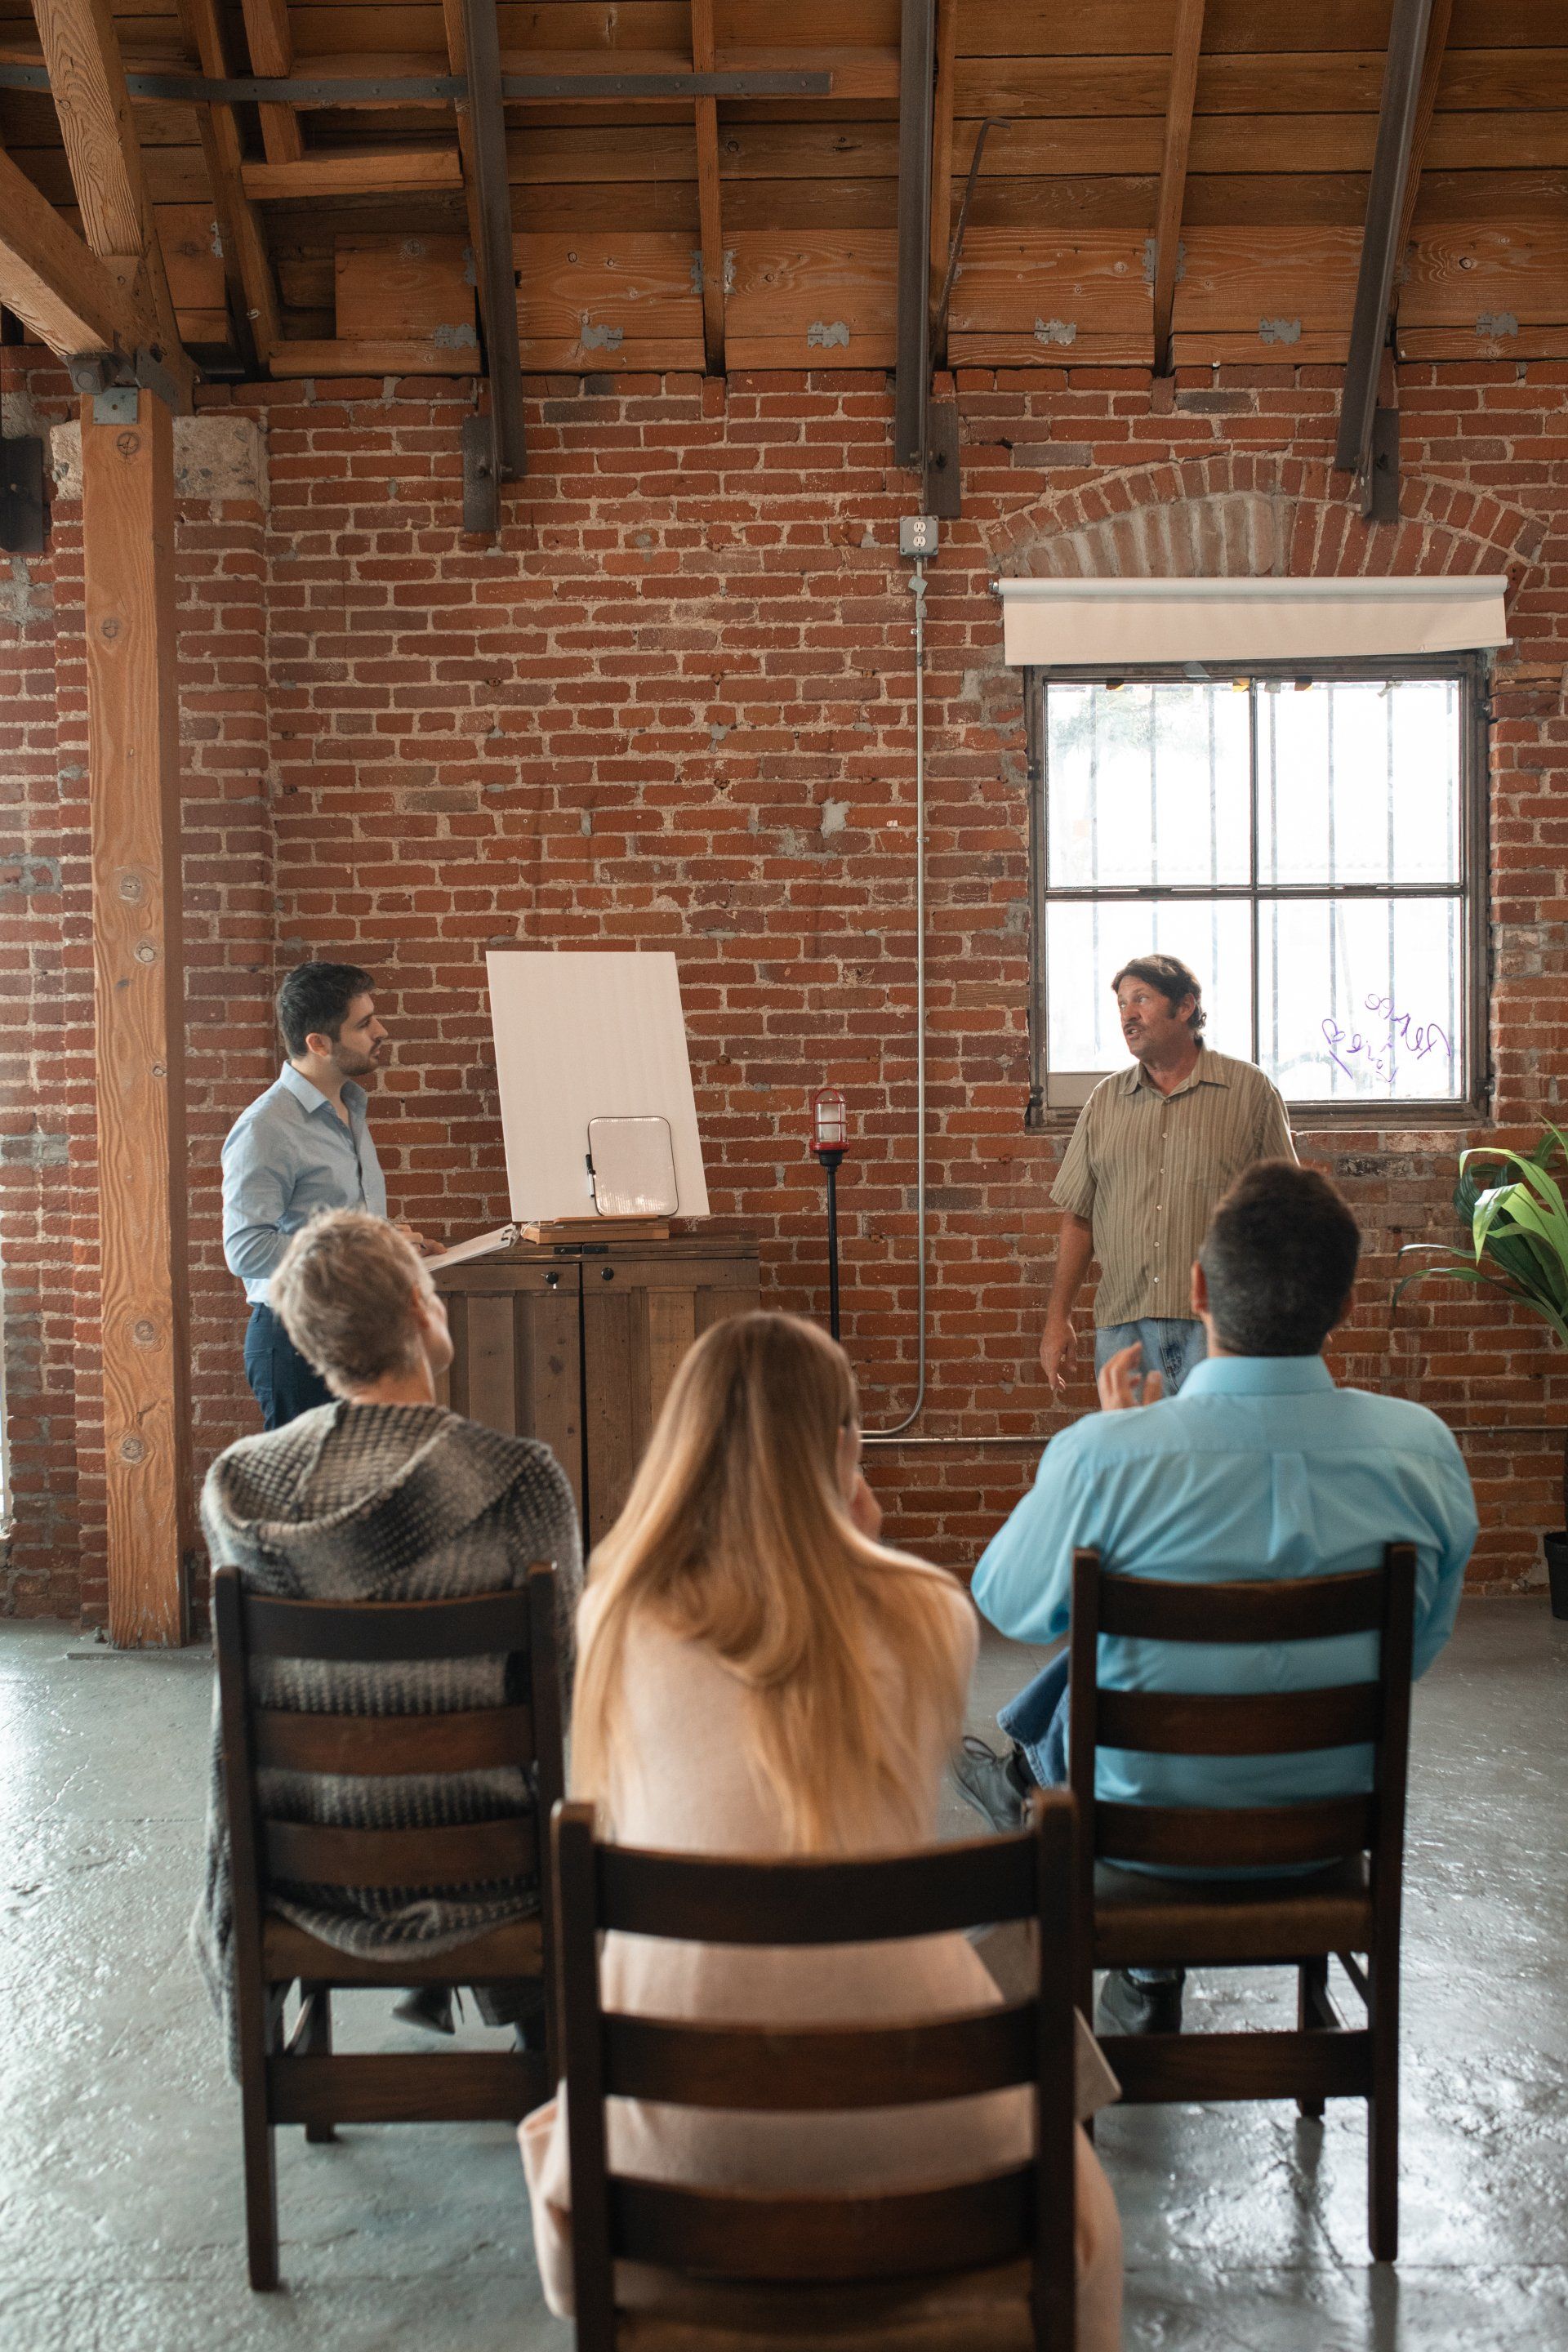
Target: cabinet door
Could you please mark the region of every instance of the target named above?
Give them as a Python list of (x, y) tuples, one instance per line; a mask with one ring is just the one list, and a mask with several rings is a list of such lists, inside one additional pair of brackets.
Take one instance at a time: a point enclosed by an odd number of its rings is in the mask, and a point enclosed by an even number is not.
[(579, 1273), (575, 1261), (557, 1266), (504, 1264), (489, 1266), (481, 1261), (454, 1269), (437, 1284), (448, 1309), (455, 1356), (440, 1398), (450, 1409), (485, 1425), (536, 1438), (548, 1444), (569, 1478), (581, 1517), (583, 1491)]
[(724, 1317), (754, 1309), (758, 1302), (758, 1269), (754, 1259), (662, 1259), (651, 1255), (647, 1259), (584, 1260), (582, 1265), (585, 1435), (589, 1540), (597, 1543), (617, 1517), (679, 1360), (699, 1336)]

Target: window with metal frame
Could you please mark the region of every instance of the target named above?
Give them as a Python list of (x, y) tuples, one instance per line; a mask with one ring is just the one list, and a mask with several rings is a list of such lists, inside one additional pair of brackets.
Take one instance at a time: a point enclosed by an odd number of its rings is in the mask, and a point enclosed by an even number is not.
[(1479, 1107), (1486, 1087), (1486, 668), (1481, 657), (1447, 656), (1402, 664), (1322, 664), (1290, 672), (1026, 671), (1031, 892), (1031, 1123), (1081, 1104), (1100, 1076), (1127, 1064), (1110, 982), (1123, 962), (1152, 950), (1179, 956), (1199, 977), (1212, 1045), (1258, 1064), (1303, 1112), (1371, 1119), (1461, 1118)]

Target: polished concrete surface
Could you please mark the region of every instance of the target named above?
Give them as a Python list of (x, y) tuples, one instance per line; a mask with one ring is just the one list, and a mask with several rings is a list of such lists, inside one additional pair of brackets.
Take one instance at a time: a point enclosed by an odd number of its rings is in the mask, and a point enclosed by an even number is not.
[[(284, 2292), (258, 2299), (244, 2284), (237, 2109), (184, 1940), (199, 1874), (211, 1672), (205, 1655), (117, 1657), (53, 1625), (0, 1623), (0, 1950), (5, 2042), (0, 2109), (0, 2342), (7, 2352), (231, 2352), (237, 2347), (353, 2352), (413, 2345), (443, 2352), (569, 2352), (571, 2331), (543, 2312), (533, 2271), (521, 2175), (502, 2127), (362, 2128), (324, 2149), (279, 2135)], [(1496, 2352), (1568, 2346), (1568, 1631), (1535, 1600), (1470, 1604), (1450, 1649), (1417, 1694), (1408, 1854), (1403, 2255), (1395, 2271), (1372, 2267), (1364, 2238), (1364, 2127), (1358, 2106), (1331, 2106), (1326, 2127), (1300, 2122), (1286, 2105), (1131, 2111), (1101, 2118), (1100, 2145), (1125, 2219), (1128, 2352)], [(1284, 2009), (1283, 1979), (1199, 1979), (1190, 2008), (1197, 2027)], [(999, 1641), (984, 1651), (973, 1719), (980, 1728), (1027, 1660)], [(379, 1995), (347, 2003), (350, 2043), (407, 2042)], [(949, 1828), (962, 1834), (971, 1819), (954, 1800)]]

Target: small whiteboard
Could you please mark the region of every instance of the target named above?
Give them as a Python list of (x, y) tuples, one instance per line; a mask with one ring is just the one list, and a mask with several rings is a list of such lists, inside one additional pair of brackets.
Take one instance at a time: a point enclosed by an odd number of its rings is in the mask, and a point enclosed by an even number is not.
[(709, 1209), (675, 957), (672, 953), (494, 951), (487, 961), (511, 1217), (519, 1223), (595, 1216), (596, 1209), (587, 1167), (591, 1120), (656, 1117), (668, 1122), (679, 1215), (707, 1216)]

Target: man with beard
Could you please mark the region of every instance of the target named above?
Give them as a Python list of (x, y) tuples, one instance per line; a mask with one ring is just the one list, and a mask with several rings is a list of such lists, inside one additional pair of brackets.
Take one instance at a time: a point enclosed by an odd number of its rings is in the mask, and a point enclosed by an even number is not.
[(1244, 1169), (1258, 1160), (1296, 1159), (1284, 1104), (1271, 1082), (1254, 1065), (1221, 1055), (1205, 1043), (1201, 985), (1190, 967), (1173, 956), (1152, 953), (1127, 962), (1112, 981), (1124, 1040), (1133, 1058), (1131, 1068), (1103, 1079), (1088, 1099), (1060, 1166), (1051, 1202), (1065, 1213), (1039, 1359), (1052, 1391), (1061, 1392), (1077, 1349), (1072, 1308), (1092, 1257), (1099, 1260), (1094, 1365), (1097, 1375), (1121, 1350), (1138, 1348), (1135, 1375), (1159, 1375), (1143, 1400), (1173, 1395), (1205, 1350), (1204, 1329), (1188, 1304), (1189, 1272), (1215, 1207)]
[[(277, 994), (277, 1014), (288, 1057), (277, 1081), (237, 1119), (222, 1147), (225, 1262), (243, 1283), (251, 1311), (245, 1343), (245, 1372), (270, 1431), (331, 1400), (327, 1385), (295, 1348), (268, 1302), (269, 1285), (293, 1233), (323, 1209), (357, 1209), (387, 1217), (386, 1185), (367, 1125), (365, 1084), (379, 1068), (388, 1032), (375, 1013), (371, 974), (353, 965), (313, 961), (290, 971)], [(402, 1224), (398, 1227), (423, 1255), (437, 1247)]]

